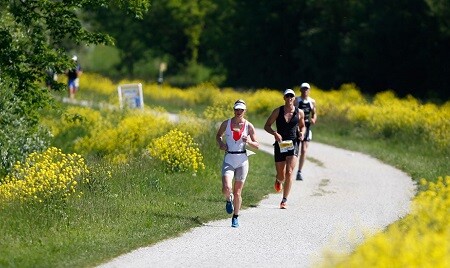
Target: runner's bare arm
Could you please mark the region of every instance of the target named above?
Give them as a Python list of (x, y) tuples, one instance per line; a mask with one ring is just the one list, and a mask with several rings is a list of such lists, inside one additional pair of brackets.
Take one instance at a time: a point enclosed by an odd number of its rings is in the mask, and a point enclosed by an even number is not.
[(306, 130), (306, 126), (304, 120), (304, 114), (303, 110), (299, 109), (299, 114), (298, 112), (299, 118), (299, 123), (298, 127), (299, 133), (299, 137), (298, 137), (300, 141), (302, 141), (304, 137)]
[(247, 139), (247, 143), (250, 147), (255, 149), (259, 149), (259, 142), (257, 140), (255, 132), (255, 128), (254, 128), (253, 124), (249, 123), (249, 133), (250, 139)]
[(313, 108), (311, 112), (311, 120), (310, 118), (311, 124), (315, 124), (317, 119), (317, 112), (316, 107), (316, 103), (314, 100), (313, 104)]
[(279, 108), (275, 108), (267, 120), (264, 126), (264, 128), (269, 134), (274, 135), (275, 140), (278, 141), (282, 141), (282, 138), (280, 134), (276, 131), (272, 129), (272, 125), (276, 120), (279, 114)]
[(220, 149), (223, 150), (227, 150), (227, 145), (223, 142), (222, 137), (225, 132), (228, 121), (229, 120), (225, 120), (220, 126), (217, 132), (216, 136), (216, 140), (218, 144)]

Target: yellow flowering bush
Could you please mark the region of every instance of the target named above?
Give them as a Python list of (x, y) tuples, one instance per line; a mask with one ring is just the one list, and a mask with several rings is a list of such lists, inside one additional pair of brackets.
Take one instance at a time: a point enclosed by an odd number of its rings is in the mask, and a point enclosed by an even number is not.
[(261, 114), (269, 116), (270, 114), (275, 108), (284, 104), (284, 101), (282, 91), (278, 91), (266, 89), (260, 89), (247, 97), (246, 96), (242, 97), (247, 103), (248, 113), (254, 114), (261, 115)]
[(175, 105), (194, 105), (194, 97), (188, 95), (190, 94), (187, 90), (183, 90), (179, 88), (174, 88), (165, 84), (163, 87), (155, 84), (145, 85), (144, 95), (144, 99), (151, 99), (156, 100), (169, 101)]
[(253, 103), (249, 101), (251, 93), (242, 92), (238, 92), (234, 90), (230, 89), (223, 89), (220, 93), (220, 97), (218, 96), (212, 100), (211, 105), (205, 108), (203, 112), (203, 117), (212, 122), (220, 122), (226, 119), (234, 116), (233, 107), (235, 102), (240, 99), (245, 101), (247, 108), (247, 113), (254, 111), (255, 107)]
[(398, 99), (392, 91), (387, 91), (376, 94), (372, 103), (360, 103), (349, 107), (345, 115), (351, 122), (366, 126), (374, 132), (382, 135), (385, 137), (390, 137), (394, 135), (401, 135), (401, 137), (409, 137), (416, 140), (419, 139), (432, 142), (439, 148), (444, 149), (450, 147), (450, 140), (448, 137), (448, 129), (450, 129), (450, 112), (449, 105), (444, 105), (440, 107), (434, 104), (422, 104), (412, 96), (408, 96), (404, 99)]
[(80, 85), (83, 89), (84, 88), (88, 86), (90, 91), (100, 95), (104, 95), (108, 96), (113, 94), (117, 95), (117, 85), (116, 85), (109, 79), (100, 75), (91, 73), (84, 73), (81, 79), (80, 80)]
[[(409, 134), (419, 134), (422, 129), (422, 123), (421, 116), (419, 112), (419, 102), (410, 96), (403, 100), (396, 98), (395, 93), (391, 91), (387, 91), (376, 94), (373, 103), (373, 110), (370, 123), (370, 127), (377, 132), (382, 132), (388, 135), (395, 133), (404, 132)], [(413, 130), (419, 131), (417, 133)], [(380, 112), (376, 112), (377, 109)]]
[(195, 113), (193, 111), (189, 110), (182, 110), (178, 115), (178, 119), (177, 128), (182, 129), (186, 132), (188, 132), (192, 137), (196, 137), (206, 130), (205, 129), (205, 128), (209, 128), (209, 122), (201, 118), (197, 117)]
[(13, 168), (11, 172), (4, 178), (0, 184), (0, 205), (15, 201), (24, 202), (43, 202), (49, 200), (59, 200), (64, 199), (76, 194), (79, 196), (83, 193), (77, 190), (80, 184), (88, 182), (87, 176), (89, 172), (84, 160), (80, 155), (74, 154), (63, 154), (59, 148), (51, 147), (41, 153), (31, 153), (23, 163), (18, 162)]
[(450, 100), (443, 105), (439, 107), (434, 104), (427, 104), (422, 107), (421, 111), (423, 115), (421, 118), (423, 121), (423, 126), (429, 137), (439, 148), (450, 148), (449, 128), (450, 130)]
[(393, 224), (384, 232), (376, 235), (366, 240), (365, 243), (358, 247), (353, 254), (338, 263), (332, 264), (333, 267), (443, 267), (450, 267), (450, 176), (439, 177), (436, 182), (429, 182), (423, 178), (420, 182), (421, 187), (424, 187), (424, 191), (420, 192), (413, 201), (412, 212), (403, 219)]
[(109, 124), (103, 124), (91, 129), (88, 135), (77, 140), (75, 144), (75, 149), (80, 152), (85, 153), (90, 153), (94, 152), (101, 156), (107, 157), (115, 163), (125, 163), (129, 155), (136, 155), (146, 146), (151, 139), (168, 130), (171, 125), (167, 115), (155, 113), (147, 110), (142, 111), (138, 110), (133, 110), (128, 112), (121, 118), (112, 118), (115, 114), (110, 114)]
[(48, 125), (51, 130), (53, 135), (56, 136), (64, 132), (70, 132), (77, 128), (87, 132), (91, 129), (102, 123), (102, 117), (99, 111), (93, 109), (88, 107), (70, 106), (62, 115), (60, 120), (57, 125), (52, 121), (44, 120), (44, 124)]
[(216, 99), (213, 103), (213, 104), (205, 108), (203, 112), (203, 117), (212, 122), (219, 122), (225, 120), (225, 119), (233, 116), (233, 109), (232, 105), (237, 100), (229, 100), (225, 101), (224, 99)]
[(220, 91), (218, 87), (210, 83), (204, 83), (188, 88), (187, 90), (189, 93), (190, 99), (192, 99), (195, 105), (196, 104), (207, 104), (211, 103), (216, 99), (222, 96), (222, 92)]
[(148, 151), (150, 156), (161, 161), (164, 165), (167, 172), (181, 172), (192, 171), (195, 173), (200, 169), (205, 169), (205, 166), (203, 162), (203, 157), (198, 147), (190, 135), (177, 129), (173, 129), (166, 134), (152, 141), (148, 147)]
[(311, 97), (315, 99), (317, 103), (319, 116), (326, 116), (337, 117), (345, 116), (349, 109), (350, 109), (356, 105), (365, 104), (368, 102), (366, 100), (359, 90), (354, 84), (344, 84), (337, 90), (325, 91), (315, 88), (311, 88)]

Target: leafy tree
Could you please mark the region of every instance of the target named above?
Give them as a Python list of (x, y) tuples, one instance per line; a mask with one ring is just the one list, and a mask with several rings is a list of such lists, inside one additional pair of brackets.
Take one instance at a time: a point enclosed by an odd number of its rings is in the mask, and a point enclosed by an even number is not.
[(117, 41), (116, 45), (121, 51), (121, 64), (115, 67), (122, 73), (130, 77), (149, 78), (136, 68), (141, 68), (143, 61), (159, 63), (163, 61), (169, 64), (168, 73), (177, 74), (184, 71), (188, 73), (198, 67), (199, 51), (205, 27), (205, 18), (216, 6), (213, 0), (188, 0), (184, 1), (174, 0), (154, 0), (150, 11), (144, 15), (143, 20), (137, 20), (133, 17), (127, 16), (120, 10), (102, 9), (86, 14), (85, 19), (96, 29), (107, 32)]
[(208, 66), (218, 66), (226, 72), (227, 77), (226, 86), (245, 87), (255, 88), (260, 87), (283, 88), (292, 86), (298, 83), (299, 77), (295, 78), (293, 74), (300, 64), (293, 56), (292, 52), (299, 41), (298, 22), (302, 20), (305, 5), (303, 1), (282, 0), (276, 1), (267, 0), (253, 1), (222, 0), (215, 2), (218, 6), (213, 13), (208, 16), (204, 38), (203, 53), (200, 58), (202, 62), (206, 62)]
[[(149, 6), (149, 2), (142, 0), (117, 0), (113, 1), (97, 0), (59, 1), (43, 0), (13, 0), (0, 2), (0, 61), (0, 86), (2, 93), (7, 95), (9, 99), (3, 99), (2, 106), (11, 100), (18, 107), (2, 110), (6, 113), (12, 113), (10, 117), (3, 113), (0, 125), (1, 130), (14, 130), (13, 122), (20, 122), (27, 129), (22, 132), (31, 135), (37, 131), (39, 110), (51, 103), (50, 93), (41, 86), (47, 74), (46, 70), (51, 69), (61, 74), (74, 64), (65, 50), (63, 44), (68, 42), (75, 45), (84, 44), (112, 44), (113, 40), (109, 35), (90, 31), (83, 25), (78, 17), (79, 12), (96, 9), (100, 7), (116, 8), (122, 8), (138, 17), (142, 16)], [(3, 131), (0, 140), (1, 148), (7, 141), (3, 138), (15, 134)], [(24, 146), (19, 140), (9, 147), (14, 151), (14, 146)], [(58, 83), (57, 88), (61, 89), (65, 86)], [(2, 158), (2, 163), (9, 162)], [(3, 152), (2, 155), (11, 155)], [(17, 155), (13, 158), (18, 159)], [(5, 168), (3, 164), (1, 168)]]
[(50, 134), (49, 131), (38, 125), (32, 120), (28, 120), (27, 117), (23, 116), (23, 107), (27, 106), (17, 97), (13, 93), (10, 89), (16, 86), (10, 79), (3, 77), (0, 81), (0, 184), (3, 176), (17, 161), (23, 160), (25, 156), (32, 152), (41, 150), (45, 148), (49, 145)]
[(362, 1), (350, 7), (351, 9), (348, 26), (352, 31), (347, 35), (341, 60), (343, 69), (338, 70), (347, 81), (355, 82), (369, 92), (373, 93), (388, 89), (393, 89), (400, 95), (413, 94), (419, 97), (430, 97), (431, 92), (439, 86), (436, 79), (429, 79), (437, 74), (444, 75), (439, 57), (443, 56), (442, 51), (439, 47), (438, 27), (435, 20), (429, 15), (429, 9), (423, 0), (399, 0), (397, 1)]
[(78, 1), (7, 1), (2, 3), (0, 16), (1, 16), (0, 34), (2, 38), (0, 42), (0, 72), (2, 77), (6, 76), (17, 82), (17, 88), (12, 89), (16, 95), (28, 105), (32, 105), (26, 110), (29, 115), (47, 102), (45, 94), (35, 94), (40, 91), (39, 85), (45, 78), (47, 68), (60, 73), (73, 65), (62, 46), (63, 42), (67, 40), (74, 44), (112, 44), (113, 40), (109, 35), (100, 33), (91, 32), (83, 26), (76, 14), (84, 9), (95, 9), (101, 7), (119, 7), (123, 8), (139, 17), (145, 12), (149, 5), (148, 1), (136, 0), (98, 1), (94, 0)]
[(449, 0), (400, 0), (396, 1), (378, 0), (276, 0), (245, 1), (233, 0), (153, 0), (151, 11), (145, 14), (142, 22), (117, 10), (103, 11), (89, 19), (89, 24), (109, 33), (117, 40), (117, 47), (121, 49), (123, 74), (146, 79), (145, 72), (150, 73), (150, 65), (157, 65), (161, 60), (168, 63), (167, 77), (188, 83), (221, 75), (226, 81), (220, 85), (244, 88), (257, 88), (261, 87), (282, 88), (298, 85), (302, 81), (309, 81), (322, 88), (335, 88), (346, 82), (355, 82), (364, 92), (373, 93), (389, 89), (395, 90), (399, 95), (412, 94), (418, 97), (444, 99), (449, 97), (450, 74), (446, 65), (450, 60)]
[(439, 24), (439, 30), (448, 37), (450, 36), (450, 1), (448, 0), (425, 0), (425, 1), (429, 7), (432, 13), (432, 16), (436, 18)]

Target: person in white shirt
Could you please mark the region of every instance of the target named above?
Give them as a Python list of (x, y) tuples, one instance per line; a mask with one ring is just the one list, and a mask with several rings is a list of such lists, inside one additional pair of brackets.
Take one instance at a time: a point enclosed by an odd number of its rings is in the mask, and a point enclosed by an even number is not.
[[(242, 198), (241, 194), (249, 169), (248, 155), (246, 150), (247, 144), (255, 149), (259, 149), (259, 144), (256, 138), (255, 129), (252, 123), (244, 118), (246, 110), (246, 103), (242, 100), (237, 100), (234, 104), (234, 117), (233, 117), (222, 122), (216, 134), (216, 140), (220, 149), (225, 151), (224, 161), (222, 167), (222, 192), (226, 198), (226, 210), (228, 214), (233, 214), (231, 227), (239, 227), (238, 217), (242, 202)], [(234, 178), (234, 186), (231, 185)]]

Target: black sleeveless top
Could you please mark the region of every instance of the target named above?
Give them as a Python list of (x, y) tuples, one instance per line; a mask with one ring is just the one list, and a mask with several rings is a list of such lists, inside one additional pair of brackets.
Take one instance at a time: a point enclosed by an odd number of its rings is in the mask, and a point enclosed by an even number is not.
[(310, 127), (311, 122), (310, 121), (312, 109), (312, 105), (310, 101), (308, 101), (305, 103), (301, 97), (299, 97), (298, 102), (298, 108), (303, 110), (304, 114), (304, 118), (305, 124), (306, 127)]
[(276, 122), (277, 132), (281, 135), (283, 140), (296, 140), (297, 138), (297, 131), (299, 123), (298, 112), (299, 114), (299, 108), (297, 107), (296, 106), (292, 117), (290, 121), (288, 122), (287, 123), (284, 117), (284, 106), (280, 106), (279, 109), (279, 114), (276, 120)]

